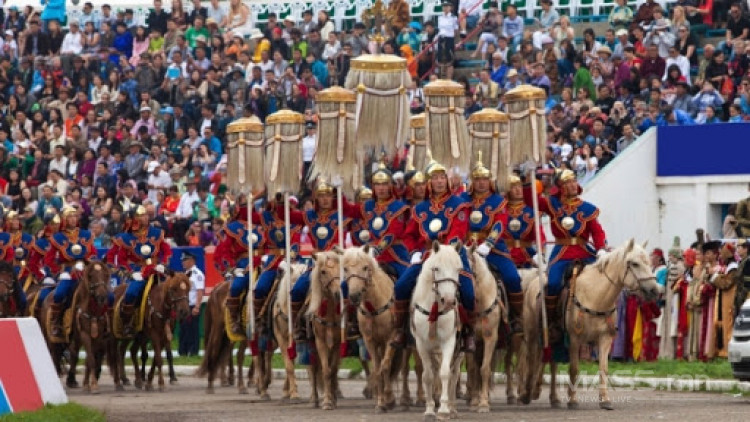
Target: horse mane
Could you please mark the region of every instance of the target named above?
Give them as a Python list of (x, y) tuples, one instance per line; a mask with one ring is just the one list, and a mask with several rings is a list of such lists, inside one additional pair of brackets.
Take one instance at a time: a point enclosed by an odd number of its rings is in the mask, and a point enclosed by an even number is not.
[(323, 300), (325, 294), (320, 278), (321, 266), (326, 264), (329, 259), (334, 258), (338, 259), (338, 253), (336, 252), (331, 251), (327, 252), (313, 253), (314, 264), (310, 276), (310, 301), (307, 313), (310, 314), (315, 314), (318, 310)]
[(287, 267), (286, 261), (281, 261), (278, 268), (283, 271), (283, 275), (279, 281), (279, 285), (277, 291), (277, 305), (286, 313), (286, 305), (289, 298), (288, 292), (290, 288), (299, 277), (306, 269), (306, 265), (301, 263), (292, 263), (291, 272)]
[(476, 252), (472, 252), (471, 256), (472, 266), (472, 270), (474, 274), (475, 283), (478, 288), (481, 283), (478, 282), (481, 280), (491, 280), (491, 284), (494, 285), (494, 277), (490, 270), (487, 262), (485, 258), (480, 255)]
[(440, 245), (436, 251), (432, 250), (428, 258), (424, 262), (416, 283), (415, 292), (419, 290), (423, 286), (431, 287), (431, 283), (433, 276), (433, 272), (428, 270), (433, 266), (435, 261), (437, 261), (439, 266), (448, 266), (453, 265), (458, 268), (462, 268), (461, 257), (453, 246)]
[(390, 280), (390, 278), (386, 272), (382, 269), (376, 259), (369, 253), (364, 251), (364, 247), (352, 247), (346, 249), (344, 253), (344, 258), (351, 258), (357, 260), (357, 262), (362, 261), (366, 261), (370, 266), (372, 273), (373, 284), (377, 286), (384, 280)]
[[(597, 270), (603, 273), (610, 265), (614, 265), (621, 269), (626, 264), (629, 257), (634, 254), (638, 255), (638, 259), (643, 259), (645, 252), (642, 246), (638, 244), (631, 238), (629, 241), (597, 259), (594, 265)], [(646, 262), (648, 265), (648, 258), (646, 255)]]

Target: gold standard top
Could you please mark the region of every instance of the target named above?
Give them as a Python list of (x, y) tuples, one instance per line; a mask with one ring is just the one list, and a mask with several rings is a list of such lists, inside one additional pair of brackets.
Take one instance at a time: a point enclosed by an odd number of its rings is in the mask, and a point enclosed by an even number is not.
[(337, 86), (335, 86), (319, 91), (316, 96), (316, 101), (321, 102), (340, 102), (355, 103), (356, 101), (357, 95), (354, 91)]
[(400, 57), (394, 55), (386, 54), (373, 55), (371, 54), (365, 54), (351, 60), (350, 65), (350, 69), (357, 70), (363, 70), (377, 73), (394, 72), (399, 72), (405, 70), (407, 66), (406, 60)]
[(465, 89), (463, 85), (457, 82), (450, 80), (440, 79), (426, 85), (423, 89), (425, 96), (465, 96)]
[(509, 121), (509, 118), (507, 114), (492, 108), (485, 108), (481, 110), (472, 114), (467, 121), (468, 124), (483, 123), (505, 123)]
[(284, 109), (274, 113), (270, 115), (266, 118), (266, 124), (270, 125), (282, 123), (294, 123), (305, 124), (305, 118), (303, 114), (286, 109)]
[(254, 119), (248, 118), (241, 118), (227, 125), (226, 132), (229, 133), (239, 133), (243, 132), (262, 133), (263, 131), (263, 123)]
[(529, 85), (521, 85), (512, 89), (505, 94), (505, 98), (506, 102), (512, 102), (526, 100), (546, 100), (547, 97), (544, 89), (536, 87)]

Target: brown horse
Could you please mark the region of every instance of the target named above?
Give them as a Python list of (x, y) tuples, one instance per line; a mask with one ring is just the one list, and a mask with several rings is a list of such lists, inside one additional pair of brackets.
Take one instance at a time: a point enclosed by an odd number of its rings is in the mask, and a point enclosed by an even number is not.
[[(78, 304), (75, 316), (73, 334), (76, 338), (76, 344), (82, 345), (86, 353), (84, 384), (84, 389), (98, 395), (98, 377), (101, 371), (102, 359), (106, 355), (108, 359), (108, 364), (115, 380), (119, 378), (117, 374), (116, 348), (111, 328), (111, 321), (109, 313), (109, 298), (112, 292), (110, 281), (110, 272), (107, 266), (99, 261), (93, 261), (85, 267), (76, 291), (74, 302)], [(116, 388), (120, 391), (123, 387), (116, 382)]]
[[(126, 338), (118, 338), (118, 349), (117, 353), (119, 378), (116, 383), (123, 382), (125, 353), (127, 346), (131, 344), (130, 351), (135, 373), (135, 387), (141, 389), (145, 380), (145, 390), (153, 391), (153, 379), (157, 368), (159, 390), (164, 392), (165, 386), (162, 370), (163, 360), (161, 351), (169, 349), (175, 320), (181, 321), (189, 315), (188, 295), (191, 287), (191, 283), (186, 275), (180, 272), (169, 272), (165, 281), (154, 285), (148, 294), (149, 305), (143, 318), (143, 327), (132, 339)], [(138, 359), (138, 351), (144, 349), (150, 340), (154, 356), (147, 380), (145, 372), (145, 357), (141, 357), (142, 361), (140, 366)], [(115, 292), (115, 304), (124, 296), (127, 286), (119, 285)]]
[(12, 264), (5, 262), (0, 262), (0, 318), (5, 318), (21, 316), (25, 312), (19, 306), (21, 290), (18, 284), (17, 277), (13, 268)]
[[(229, 291), (230, 283), (222, 282), (215, 287), (208, 298), (204, 320), (204, 355), (200, 366), (196, 373), (197, 376), (207, 376), (209, 382), (205, 393), (214, 394), (214, 382), (217, 376), (220, 376), (222, 386), (231, 385), (234, 371), (232, 356), (235, 342), (231, 342), (226, 333), (225, 324), (225, 309), (224, 304)], [(239, 342), (239, 347), (237, 351), (237, 385), (239, 394), (248, 394), (243, 375), (244, 360), (247, 347), (245, 342)], [(227, 365), (230, 371), (229, 380), (226, 373)]]
[[(283, 260), (279, 266), (279, 274), (280, 280), (273, 309), (273, 325), (274, 335), (284, 360), (286, 375), (283, 390), (282, 403), (287, 403), (299, 401), (299, 397), (297, 386), (294, 361), (288, 357), (287, 349), (290, 345), (288, 326), (288, 316), (289, 289), (306, 270), (307, 266), (305, 264), (297, 263), (292, 264), (291, 272), (287, 270), (286, 262)], [(313, 372), (311, 368), (311, 385), (313, 385), (313, 391), (311, 395), (311, 403), (317, 404), (317, 388), (315, 388), (316, 382), (312, 378)], [(259, 365), (260, 368), (267, 369), (263, 365)]]
[(313, 253), (314, 266), (311, 273), (310, 284), (310, 303), (307, 314), (311, 316), (317, 355), (317, 362), (311, 366), (313, 384), (313, 404), (317, 404), (317, 385), (318, 375), (316, 371), (320, 371), (322, 376), (323, 400), (321, 407), (324, 410), (332, 410), (336, 407), (338, 386), (338, 371), (340, 363), (339, 345), (341, 341), (340, 325), (341, 321), (339, 294), (340, 290), (339, 263), (339, 254), (334, 251)]
[[(40, 307), (41, 308), (38, 312), (38, 319), (42, 332), (44, 336), (54, 365), (58, 375), (63, 375), (63, 359), (65, 358), (68, 362), (69, 366), (67, 371), (66, 386), (70, 388), (76, 388), (79, 386), (75, 377), (76, 371), (75, 369), (79, 358), (80, 344), (77, 337), (74, 332), (77, 324), (70, 323), (70, 333), (68, 337), (69, 343), (62, 343), (57, 340), (53, 340), (49, 331), (50, 308), (53, 303), (55, 291), (57, 288), (56, 286), (46, 297)], [(73, 295), (73, 299), (70, 306), (79, 306), (75, 302), (76, 292), (82, 283), (79, 282)], [(70, 321), (66, 318), (63, 319)]]

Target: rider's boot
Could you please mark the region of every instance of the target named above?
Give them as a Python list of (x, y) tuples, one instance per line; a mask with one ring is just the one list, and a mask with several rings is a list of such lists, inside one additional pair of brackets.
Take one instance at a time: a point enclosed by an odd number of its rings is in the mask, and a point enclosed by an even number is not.
[(409, 308), (410, 300), (395, 300), (393, 305), (394, 323), (394, 332), (390, 341), (391, 346), (399, 348), (403, 347), (406, 343), (406, 324)]
[(58, 304), (53, 302), (50, 307), (51, 336), (59, 338), (63, 336), (62, 323), (63, 304)]
[(559, 296), (545, 296), (545, 302), (547, 321), (549, 343), (554, 344), (558, 342), (562, 339), (562, 325), (558, 310), (558, 302)]
[(230, 328), (232, 333), (236, 335), (240, 335), (244, 334), (244, 328), (242, 325), (240, 314), (240, 307), (241, 305), (239, 297), (226, 297), (226, 306), (229, 314), (230, 320)]
[(508, 293), (508, 297), (510, 314), (510, 321), (511, 329), (512, 333), (518, 333), (522, 332), (522, 322), (523, 308), (524, 296), (522, 291), (517, 293)]
[(122, 322), (123, 328), (123, 337), (130, 337), (135, 334), (135, 330), (133, 318), (135, 313), (135, 309), (134, 305), (130, 304), (124, 304), (123, 302), (120, 312), (120, 317)]

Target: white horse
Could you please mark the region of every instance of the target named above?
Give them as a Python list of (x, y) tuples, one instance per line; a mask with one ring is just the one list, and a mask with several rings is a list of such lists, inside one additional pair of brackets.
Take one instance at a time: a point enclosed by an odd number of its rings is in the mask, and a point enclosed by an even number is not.
[[(457, 292), (459, 284), (459, 274), (463, 267), (458, 251), (464, 246), (459, 243), (456, 247), (441, 245), (435, 241), (431, 248), (431, 254), (424, 262), (415, 287), (411, 302), (412, 314), (411, 326), (417, 349), (424, 366), (423, 382), (425, 391), (430, 394), (434, 391), (435, 374), (439, 368), (441, 387), (440, 406), (436, 415), (442, 419), (457, 416), (455, 401), (456, 386), (460, 368), (461, 356), (458, 350), (457, 336), (460, 326), (460, 321), (457, 308)], [(435, 421), (435, 402), (430, 395), (426, 402), (425, 421)]]

